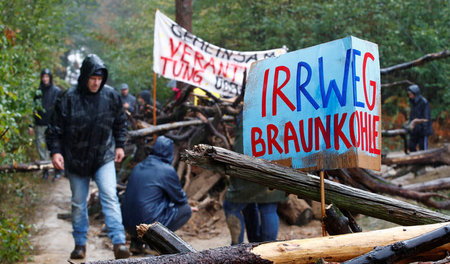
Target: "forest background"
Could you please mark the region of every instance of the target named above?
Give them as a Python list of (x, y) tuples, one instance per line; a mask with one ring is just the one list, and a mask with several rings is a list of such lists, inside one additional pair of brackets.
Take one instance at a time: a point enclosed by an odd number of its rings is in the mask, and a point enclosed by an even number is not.
[[(32, 124), (33, 98), (39, 85), (39, 73), (44, 68), (50, 68), (54, 74), (54, 83), (66, 90), (72, 85), (66, 80), (67, 73), (77, 66), (70, 63), (68, 55), (96, 53), (105, 61), (111, 74), (108, 83), (116, 88), (125, 81), (130, 87), (130, 93), (135, 94), (144, 89), (153, 89), (152, 58), (153, 50), (154, 16), (157, 8), (175, 21), (175, 0), (17, 0), (0, 2), (0, 164), (27, 162), (37, 159), (33, 138), (28, 133), (28, 126)], [(404, 1), (384, 0), (322, 0), (316, 1), (294, 0), (229, 0), (225, 1), (205, 0), (192, 0), (192, 33), (208, 42), (227, 49), (241, 51), (254, 51), (285, 47), (293, 51), (351, 35), (379, 44), (381, 68), (413, 60), (428, 54), (448, 49), (450, 22), (450, 2), (443, 0), (408, 0)], [(32, 227), (26, 218), (40, 198), (32, 179), (19, 174), (0, 173), (0, 263), (14, 263), (32, 250), (28, 240)], [(420, 86), (423, 94), (430, 102), (435, 133), (431, 139), (431, 144), (439, 145), (450, 139), (448, 123), (450, 99), (448, 59), (440, 59), (421, 66), (382, 76), (382, 84), (407, 80)], [(399, 128), (406, 122), (409, 111), (405, 84), (382, 89), (382, 121), (383, 129)], [(158, 100), (164, 104), (173, 98), (171, 89), (166, 86), (169, 80), (158, 78), (157, 83)], [(383, 151), (402, 149), (401, 142), (383, 141)]]

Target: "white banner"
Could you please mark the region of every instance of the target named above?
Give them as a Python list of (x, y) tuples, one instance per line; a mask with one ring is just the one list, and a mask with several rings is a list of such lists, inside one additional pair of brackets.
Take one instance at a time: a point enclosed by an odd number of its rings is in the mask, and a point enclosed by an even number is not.
[(218, 47), (205, 41), (194, 35), (157, 10), (155, 17), (154, 46), (154, 57), (153, 68), (154, 72), (167, 78), (187, 83), (221, 95), (227, 97), (234, 97), (241, 93), (244, 72), (254, 61), (277, 56), (286, 53), (286, 49), (282, 48), (263, 51), (247, 52), (234, 51)]

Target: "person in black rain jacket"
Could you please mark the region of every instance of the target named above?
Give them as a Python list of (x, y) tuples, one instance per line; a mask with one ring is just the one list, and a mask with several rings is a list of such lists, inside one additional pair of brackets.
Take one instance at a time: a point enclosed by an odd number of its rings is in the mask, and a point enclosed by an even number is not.
[(418, 146), (420, 150), (426, 150), (428, 147), (428, 138), (433, 132), (432, 128), (432, 124), (430, 114), (430, 106), (426, 98), (421, 95), (420, 89), (418, 85), (414, 84), (414, 85), (409, 86), (407, 90), (411, 108), (410, 112), (409, 123), (413, 122), (414, 119), (427, 119), (428, 121), (414, 125), (413, 129), (409, 131), (410, 136), (409, 141), (409, 151), (412, 152), (416, 151)]
[(127, 258), (130, 254), (125, 244), (126, 240), (120, 207), (116, 189), (116, 174), (114, 162), (121, 162), (124, 157), (124, 146), (127, 131), (126, 124), (126, 118), (119, 95), (113, 88), (105, 85), (108, 77), (108, 71), (102, 60), (96, 54), (90, 54), (84, 60), (81, 67), (77, 85), (64, 92), (55, 105), (55, 111), (50, 122), (47, 135), (47, 140), (53, 164), (58, 169), (65, 169), (70, 182), (72, 193), (72, 222), (75, 247), (71, 254), (71, 259), (80, 259), (85, 257), (88, 226), (87, 200), (90, 180), (93, 179), (97, 184), (108, 235), (112, 240), (115, 258)]

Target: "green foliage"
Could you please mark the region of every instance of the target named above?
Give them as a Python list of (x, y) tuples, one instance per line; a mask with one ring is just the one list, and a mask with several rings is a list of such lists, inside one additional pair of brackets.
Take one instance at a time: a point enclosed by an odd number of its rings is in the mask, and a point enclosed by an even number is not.
[(33, 248), (28, 238), (31, 230), (31, 226), (25, 224), (20, 220), (16, 218), (8, 218), (4, 215), (0, 215), (0, 263), (15, 263), (19, 261), (23, 260), (24, 256), (29, 255)]
[(60, 63), (56, 58), (62, 53), (66, 36), (63, 30), (64, 21), (69, 15), (66, 11), (66, 7), (70, 6), (72, 1), (41, 0), (33, 1), (19, 0), (21, 1), (0, 1), (0, 8), (0, 131), (0, 155), (2, 163), (10, 163), (14, 161), (23, 161), (27, 159), (27, 150), (32, 146), (32, 141), (27, 132), (27, 127), (32, 124), (33, 98), (39, 83), (39, 73), (42, 68), (49, 68), (56, 72), (60, 71)]

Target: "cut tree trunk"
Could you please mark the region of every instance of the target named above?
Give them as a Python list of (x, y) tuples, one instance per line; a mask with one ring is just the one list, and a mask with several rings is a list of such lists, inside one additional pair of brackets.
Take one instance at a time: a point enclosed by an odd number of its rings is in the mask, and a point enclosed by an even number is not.
[(161, 255), (168, 254), (184, 253), (189, 252), (198, 252), (173, 232), (159, 222), (156, 222), (150, 225), (144, 224), (137, 226), (137, 232), (139, 237), (152, 249), (156, 251)]
[(395, 157), (382, 157), (382, 164), (391, 165), (395, 164), (396, 165), (406, 165), (429, 164), (443, 164), (450, 165), (450, 144), (445, 144), (443, 147), (421, 151), (411, 153), (407, 155), (403, 155)]
[[(196, 252), (135, 259), (110, 260), (102, 261), (90, 261), (85, 264), (121, 264), (186, 263), (200, 263), (204, 264), (215, 263), (293, 263), (312, 264), (320, 258), (334, 262), (346, 261), (371, 251), (375, 246), (385, 246), (397, 242), (409, 239), (426, 233), (447, 225), (448, 223), (437, 224), (407, 227), (397, 227), (388, 229), (348, 234), (336, 236), (331, 236), (297, 240), (293, 240), (260, 244), (241, 244), (234, 246), (222, 247)], [(445, 257), (448, 250), (450, 250), (450, 243), (448, 243), (416, 256), (420, 259), (441, 259)]]
[(342, 169), (343, 171), (347, 170), (354, 180), (358, 181), (358, 182), (374, 192), (380, 193), (384, 193), (398, 196), (417, 201), (429, 206), (440, 209), (450, 209), (450, 200), (446, 200), (439, 202), (431, 199), (435, 197), (440, 198), (447, 198), (447, 196), (436, 193), (426, 193), (409, 190), (400, 187), (379, 182), (375, 180), (362, 169), (358, 168), (353, 168), (351, 169)]
[(297, 197), (296, 195), (290, 194), (288, 200), (284, 202), (279, 202), (278, 205), (277, 211), (280, 217), (284, 220), (290, 225), (296, 225), (300, 226), (308, 224), (314, 217), (312, 209), (306, 201)]
[[(271, 188), (280, 190), (297, 195), (303, 198), (320, 201), (320, 180), (317, 176), (295, 170), (291, 168), (276, 164), (221, 148), (204, 145), (197, 145), (191, 150), (186, 150), (182, 155), (182, 159), (206, 168), (219, 171), (223, 174), (233, 176), (264, 185)], [(325, 199), (327, 204), (335, 204), (338, 208), (345, 209), (353, 213), (359, 213), (403, 225), (411, 225), (426, 224), (450, 221), (450, 216), (442, 214), (398, 200), (350, 187), (337, 183), (331, 181), (325, 180)]]
[[(413, 238), (403, 241), (396, 242), (396, 243), (381, 247), (377, 247), (370, 252), (348, 261), (341, 263), (344, 264), (370, 264), (383, 263), (387, 264), (396, 263), (409, 263), (413, 261), (412, 257), (416, 255), (450, 243), (450, 224), (437, 229)], [(429, 258), (423, 260), (430, 260)], [(436, 260), (441, 258), (433, 259)]]
[[(128, 137), (131, 139), (137, 138), (141, 137), (171, 130), (187, 126), (192, 126), (205, 124), (205, 122), (199, 119), (194, 119), (196, 120), (180, 121), (181, 122), (168, 123), (155, 126), (152, 126), (145, 128), (128, 132)], [(225, 116), (221, 118), (225, 121), (230, 121), (234, 120), (234, 117), (230, 116)], [(208, 118), (211, 122), (214, 118)]]
[(326, 229), (329, 235), (336, 235), (352, 233), (353, 232), (349, 224), (350, 223), (349, 219), (345, 216), (343, 214), (340, 210), (331, 204), (327, 206), (326, 210), (326, 214), (324, 218), (324, 221)]
[(432, 191), (436, 191), (441, 190), (450, 189), (450, 177), (446, 177), (448, 178), (442, 178), (426, 182), (421, 183), (417, 183), (403, 186), (404, 189), (417, 191), (421, 192)]
[[(374, 247), (381, 246), (385, 246), (397, 242), (413, 238), (448, 225), (449, 223), (417, 226), (405, 227), (398, 227), (367, 232), (363, 232), (334, 236), (320, 237), (308, 239), (275, 242), (262, 244), (254, 248), (251, 252), (261, 256), (263, 259), (267, 259), (277, 263), (313, 263), (320, 258), (330, 262), (342, 262), (356, 257), (371, 251)], [(445, 257), (446, 253), (450, 248), (450, 242), (446, 244), (416, 256), (419, 259), (439, 260)]]
[(0, 165), (0, 172), (10, 172), (27, 171), (31, 171), (47, 169), (54, 169), (53, 165), (51, 161), (35, 161), (37, 162), (29, 163), (23, 163), (19, 164), (15, 163), (15, 164)]

